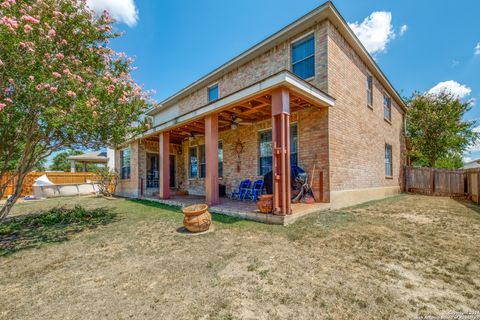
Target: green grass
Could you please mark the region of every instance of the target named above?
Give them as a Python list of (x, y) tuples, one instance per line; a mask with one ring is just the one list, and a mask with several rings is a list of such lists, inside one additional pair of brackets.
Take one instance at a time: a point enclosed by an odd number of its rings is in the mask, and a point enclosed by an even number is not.
[(53, 208), (47, 211), (24, 217), (16, 217), (9, 220), (0, 225), (0, 255), (7, 255), (21, 250), (40, 246), (41, 244), (48, 243), (60, 242), (68, 240), (69, 235), (80, 232), (85, 229), (89, 229), (94, 228), (100, 225), (105, 225), (114, 222), (117, 214), (107, 208), (99, 208), (87, 210), (78, 205), (69, 209), (62, 207)]

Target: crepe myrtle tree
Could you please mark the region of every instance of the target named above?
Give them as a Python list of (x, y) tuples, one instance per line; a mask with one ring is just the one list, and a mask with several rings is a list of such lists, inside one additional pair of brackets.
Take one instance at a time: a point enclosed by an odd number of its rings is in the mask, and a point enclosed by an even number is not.
[[(21, 193), (21, 187), (26, 175), (37, 164), (56, 151), (83, 147), (93, 149), (106, 146), (115, 147), (149, 127), (149, 122), (141, 117), (150, 104), (149, 92), (144, 91), (131, 79), (132, 61), (122, 53), (117, 53), (108, 47), (109, 40), (121, 35), (112, 30), (113, 22), (107, 12), (96, 16), (87, 6), (84, 0), (0, 0), (0, 197), (4, 196), (7, 184), (15, 181), (13, 194), (0, 209), (0, 222), (6, 217)], [(13, 173), (14, 177), (6, 172)]]
[(409, 108), (407, 114), (407, 135), (411, 144), (411, 149), (409, 155), (415, 165), (434, 167), (444, 167), (453, 168), (458, 166), (461, 160), (461, 156), (468, 147), (478, 142), (479, 134), (474, 129), (476, 122), (465, 120), (464, 116), (472, 108), (472, 101), (462, 101), (458, 96), (447, 91), (443, 91), (438, 94), (424, 93), (415, 93), (407, 101)]

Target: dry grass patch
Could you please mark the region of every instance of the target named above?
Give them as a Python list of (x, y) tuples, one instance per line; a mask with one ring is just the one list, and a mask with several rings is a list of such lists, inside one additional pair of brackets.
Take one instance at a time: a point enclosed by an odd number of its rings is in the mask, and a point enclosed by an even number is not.
[(151, 203), (118, 199), (111, 201), (94, 198), (71, 198), (42, 203), (24, 203), (15, 208), (18, 215), (59, 205), (72, 206), (79, 204), (94, 208), (107, 207), (118, 213), (116, 221), (96, 229), (88, 229), (71, 237), (68, 241), (56, 244), (43, 244), (33, 249), (23, 250), (0, 258), (0, 319), (96, 319), (100, 318), (115, 319), (139, 318), (154, 319), (407, 319), (425, 315), (439, 315), (452, 311), (470, 311), (478, 309), (480, 286), (480, 207), (466, 202), (443, 198), (404, 195), (345, 209), (320, 213), (287, 227), (271, 226), (214, 215), (215, 232), (193, 237), (182, 236), (176, 232), (182, 221), (180, 210)]

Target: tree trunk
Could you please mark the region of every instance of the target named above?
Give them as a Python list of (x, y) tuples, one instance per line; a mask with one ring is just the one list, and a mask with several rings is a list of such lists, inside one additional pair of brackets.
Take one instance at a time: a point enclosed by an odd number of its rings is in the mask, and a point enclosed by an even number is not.
[(23, 182), (28, 173), (28, 171), (20, 173), (15, 185), (14, 194), (10, 197), (7, 200), (5, 204), (1, 207), (0, 212), (0, 223), (2, 223), (6, 217), (7, 217), (11, 210), (13, 206), (16, 202), (20, 196), (22, 191)]

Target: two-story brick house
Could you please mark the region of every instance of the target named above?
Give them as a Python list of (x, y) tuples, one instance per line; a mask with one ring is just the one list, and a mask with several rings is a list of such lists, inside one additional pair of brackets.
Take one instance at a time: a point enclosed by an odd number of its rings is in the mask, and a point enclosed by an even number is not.
[(219, 185), (225, 186), (227, 194), (244, 179), (256, 179), (273, 170), (273, 191), (275, 212), (280, 215), (290, 214), (290, 165), (297, 165), (313, 176), (313, 188), (316, 201), (330, 203), (331, 207), (341, 207), (400, 193), (405, 150), (404, 123), (406, 105), (331, 2), (327, 2), (170, 97), (148, 112), (153, 118), (153, 127), (136, 140), (115, 152), (115, 164), (122, 176), (116, 193), (128, 197), (157, 196), (163, 200), (172, 196), (171, 189), (184, 191), (196, 195), (204, 195), (206, 203), (213, 204), (219, 203)]

